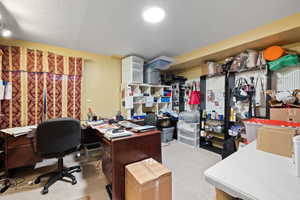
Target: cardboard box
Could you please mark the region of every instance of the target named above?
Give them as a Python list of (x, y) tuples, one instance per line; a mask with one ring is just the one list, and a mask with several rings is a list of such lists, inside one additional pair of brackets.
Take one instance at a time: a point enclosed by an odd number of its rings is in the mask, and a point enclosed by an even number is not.
[(172, 200), (172, 180), (171, 171), (166, 168), (162, 165), (153, 159), (151, 158), (142, 161), (127, 165), (125, 168), (125, 200)]
[(293, 143), (292, 138), (297, 134), (297, 130), (295, 129), (289, 128), (285, 128), (264, 126), (259, 128), (258, 127), (257, 136), (257, 149), (267, 152), (287, 157), (292, 157), (293, 147)]
[(300, 122), (300, 109), (298, 108), (271, 108), (270, 111), (270, 119), (273, 120), (291, 121), (292, 122)]

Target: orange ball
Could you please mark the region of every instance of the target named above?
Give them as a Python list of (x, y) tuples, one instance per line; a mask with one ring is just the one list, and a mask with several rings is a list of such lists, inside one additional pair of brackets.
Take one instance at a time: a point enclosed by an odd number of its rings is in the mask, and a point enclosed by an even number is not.
[(273, 61), (278, 59), (284, 55), (285, 54), (285, 50), (282, 47), (278, 46), (272, 46), (264, 50), (263, 54), (265, 59), (269, 61)]

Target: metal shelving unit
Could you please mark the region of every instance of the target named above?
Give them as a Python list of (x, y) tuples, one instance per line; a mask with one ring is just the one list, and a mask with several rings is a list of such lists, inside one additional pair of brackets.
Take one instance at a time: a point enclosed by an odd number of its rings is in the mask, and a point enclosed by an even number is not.
[[(218, 154), (222, 154), (222, 149), (223, 143), (227, 137), (228, 130), (227, 132), (225, 129), (225, 119), (226, 113), (224, 108), (224, 119), (222, 120), (210, 119), (208, 120), (203, 118), (203, 111), (206, 110), (206, 103), (207, 105), (206, 99), (207, 79), (210, 78), (222, 76), (226, 75), (226, 73), (218, 73), (218, 74), (203, 76), (200, 77), (200, 88), (201, 94), (200, 117), (201, 115), (200, 122), (200, 132), (204, 131), (208, 133), (210, 134), (208, 135), (213, 135), (213, 137), (209, 138), (201, 136), (200, 139), (200, 148), (206, 149), (206, 150), (214, 152)], [(222, 133), (209, 130), (209, 131), (205, 129), (205, 125), (210, 122), (211, 122), (224, 125), (224, 128)], [(225, 89), (226, 91), (226, 86)]]
[[(207, 78), (222, 76), (225, 76), (225, 95), (224, 120), (222, 120), (224, 124), (224, 128), (223, 135), (224, 135), (221, 139), (220, 135), (216, 136), (215, 135), (212, 139), (208, 139), (204, 137), (200, 137), (200, 148), (201, 148), (217, 153), (222, 154), (222, 143), (231, 137), (228, 133), (228, 131), (233, 124), (241, 124), (241, 122), (234, 122), (230, 121), (230, 114), (231, 106), (233, 102), (232, 97), (232, 90), (235, 85), (236, 74), (241, 73), (260, 70), (263, 69), (267, 70), (266, 78), (267, 76), (266, 90), (271, 89), (272, 85), (272, 74), (270, 70), (265, 68), (256, 67), (254, 68), (248, 69), (240, 71), (229, 71), (226, 73), (218, 73), (213, 75), (205, 76), (200, 76), (201, 98), (201, 104), (200, 109), (201, 113), (200, 128), (201, 131), (206, 131), (204, 127), (207, 120), (202, 118), (203, 112), (206, 108), (206, 82)], [(264, 118), (270, 119), (270, 107), (268, 103), (269, 99), (266, 95), (266, 117)], [(219, 144), (212, 144), (213, 141)], [(208, 141), (212, 141), (211, 143)]]

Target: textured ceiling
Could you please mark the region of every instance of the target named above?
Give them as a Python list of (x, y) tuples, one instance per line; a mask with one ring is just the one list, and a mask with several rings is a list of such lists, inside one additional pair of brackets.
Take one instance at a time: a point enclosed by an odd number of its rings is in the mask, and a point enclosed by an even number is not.
[[(122, 55), (137, 54), (149, 58), (159, 55), (175, 56), (222, 40), (290, 15), (299, 11), (300, 5), (300, 0), (202, 0), (0, 0), (0, 12), (4, 21), (13, 32), (13, 38), (43, 43), (108, 55), (117, 54)], [(147, 24), (141, 17), (143, 11), (147, 6), (160, 6), (166, 10), (166, 18), (161, 24)]]

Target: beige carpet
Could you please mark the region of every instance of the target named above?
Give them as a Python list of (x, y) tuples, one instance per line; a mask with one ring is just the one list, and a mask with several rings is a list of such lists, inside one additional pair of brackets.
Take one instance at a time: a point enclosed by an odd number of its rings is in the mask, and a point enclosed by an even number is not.
[(39, 175), (46, 172), (51, 171), (56, 168), (56, 160), (54, 159), (44, 161), (36, 166), (36, 170), (33, 171), (29, 169), (27, 170), (22, 170), (22, 172), (16, 172), (15, 176), (20, 178), (16, 179), (18, 184), (7, 191), (0, 196), (0, 200), (68, 200), (105, 200), (109, 199), (106, 193), (105, 186), (107, 183), (105, 178), (98, 163), (94, 158), (86, 160), (85, 159), (79, 160), (75, 159), (75, 156), (71, 155), (64, 158), (65, 166), (72, 166), (80, 164), (82, 168), (82, 173), (74, 173), (77, 180), (77, 184), (73, 185), (70, 183), (62, 181), (59, 181), (49, 188), (49, 193), (45, 195), (41, 195), (40, 192), (42, 189), (43, 185), (47, 179), (42, 181), (40, 184), (32, 184), (33, 180)]
[(198, 148), (192, 148), (190, 147), (175, 141), (170, 145), (163, 147), (163, 161), (164, 165), (168, 167), (172, 172), (173, 196), (173, 200), (215, 200), (215, 194), (214, 187), (206, 182), (204, 178), (203, 172), (207, 169), (215, 164), (221, 160), (221, 156), (217, 154)]
[[(46, 195), (41, 195), (42, 183), (38, 185), (30, 184), (38, 175), (44, 172), (50, 171), (55, 168), (56, 160), (47, 160), (39, 163), (34, 172), (31, 170), (24, 170), (16, 174), (17, 177), (22, 177), (22, 179), (18, 179), (19, 184), (17, 186), (13, 187), (0, 196), (0, 200), (107, 200), (109, 199), (105, 189), (106, 179), (98, 165), (95, 158), (89, 159), (76, 160), (74, 156), (73, 155), (65, 157), (65, 166), (72, 166), (80, 163), (83, 169), (81, 173), (75, 173), (78, 183), (75, 185), (71, 185), (70, 183), (59, 181), (49, 188), (49, 193)], [(203, 172), (208, 168), (220, 160), (220, 156), (202, 149), (195, 149), (175, 141), (169, 144), (163, 146), (163, 161), (164, 165), (171, 169), (173, 178), (173, 200), (214, 200), (214, 189), (212, 186), (205, 182)]]

